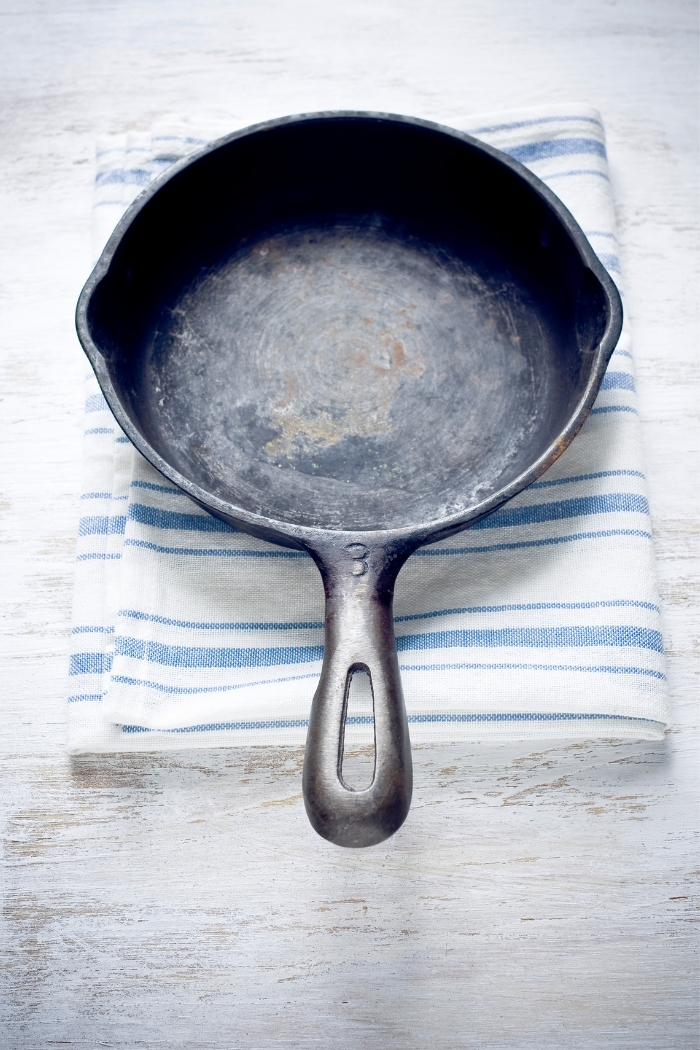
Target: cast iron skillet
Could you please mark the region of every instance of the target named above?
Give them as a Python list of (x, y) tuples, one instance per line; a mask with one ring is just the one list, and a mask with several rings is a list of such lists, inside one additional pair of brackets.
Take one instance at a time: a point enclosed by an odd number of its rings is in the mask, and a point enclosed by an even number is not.
[[(422, 120), (380, 114), (341, 112), (284, 118), (236, 132), (174, 166), (143, 192), (119, 224), (79, 298), (78, 334), (114, 415), (137, 449), (163, 474), (211, 513), (265, 540), (308, 551), (322, 574), (326, 597), (325, 656), (310, 716), (303, 781), (306, 810), (316, 831), (337, 844), (355, 847), (378, 843), (393, 833), (407, 816), (412, 790), (410, 743), (394, 640), (392, 600), (396, 575), (412, 551), (475, 523), (539, 477), (571, 442), (590, 410), (620, 332), (622, 311), (618, 292), (571, 215), (550, 191), (520, 164), (469, 136)], [(342, 781), (343, 734), (350, 679), (359, 668), (369, 673), (374, 698), (375, 772), (368, 790), (352, 791)]]

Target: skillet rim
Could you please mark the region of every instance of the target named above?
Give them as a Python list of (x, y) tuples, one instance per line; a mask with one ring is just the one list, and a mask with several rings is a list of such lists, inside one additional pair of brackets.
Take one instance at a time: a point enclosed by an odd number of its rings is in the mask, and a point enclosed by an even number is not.
[[(106, 400), (119, 425), (137, 450), (161, 473), (205, 509), (248, 532), (284, 546), (314, 551), (325, 542), (362, 539), (385, 546), (414, 548), (441, 540), (475, 523), (517, 495), (543, 474), (570, 445), (591, 411), (610, 358), (618, 342), (622, 327), (623, 309), (619, 291), (572, 214), (547, 185), (520, 162), (467, 133), (426, 119), (377, 111), (333, 110), (288, 115), (244, 127), (213, 141), (167, 168), (138, 195), (118, 222), (82, 290), (76, 308), (76, 331)], [(135, 427), (111, 381), (104, 356), (92, 338), (88, 323), (88, 308), (93, 294), (108, 273), (123, 236), (136, 217), (166, 183), (202, 158), (239, 139), (290, 125), (343, 119), (398, 123), (434, 131), (466, 143), (493, 158), (526, 182), (550, 209), (564, 228), (586, 268), (592, 272), (605, 296), (608, 314), (606, 325), (594, 354), (585, 388), (566, 424), (542, 454), (530, 466), (507, 485), (469, 509), (440, 519), (383, 529), (333, 529), (322, 526), (306, 526), (255, 513), (215, 496), (188, 479), (161, 457)]]

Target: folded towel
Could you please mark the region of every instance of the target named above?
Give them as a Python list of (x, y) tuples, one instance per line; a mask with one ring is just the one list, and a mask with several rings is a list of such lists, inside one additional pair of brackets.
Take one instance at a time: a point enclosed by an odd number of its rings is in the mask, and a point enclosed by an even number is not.
[[(415, 552), (399, 575), (395, 600), (397, 643), (412, 741), (582, 737), (661, 738), (669, 718), (650, 519), (642, 464), (629, 333), (625, 328), (591, 415), (574, 443), (542, 478), (501, 509), (463, 533)], [(69, 749), (75, 753), (243, 744), (302, 744), (323, 651), (323, 593), (319, 574), (308, 555), (272, 545), (230, 528), (197, 507), (140, 456), (120, 431), (91, 374), (87, 382), (84, 480), (76, 572), (69, 705)], [(605, 266), (619, 284), (613, 209), (602, 118), (589, 108), (558, 106), (465, 121), (461, 127), (523, 162), (552, 188), (575, 215)], [(100, 142), (94, 207), (97, 250), (132, 199), (159, 171), (228, 128), (191, 132), (183, 125)], [(350, 744), (371, 740), (371, 709), (366, 696), (346, 734)]]

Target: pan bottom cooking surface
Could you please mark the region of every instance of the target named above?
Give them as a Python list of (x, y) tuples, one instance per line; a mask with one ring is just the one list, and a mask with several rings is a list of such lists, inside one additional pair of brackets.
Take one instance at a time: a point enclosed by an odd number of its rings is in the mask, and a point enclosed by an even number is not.
[(551, 440), (547, 417), (547, 382), (558, 350), (527, 290), (510, 280), (482, 274), (448, 249), (396, 231), (371, 216), (367, 221), (284, 229), (247, 243), (199, 276), (161, 312), (139, 372), (145, 414), (160, 421), (155, 445), (163, 444), (173, 465), (214, 493), (252, 511), (280, 519), (329, 528), (386, 528), (441, 518), (471, 506), (519, 474)]

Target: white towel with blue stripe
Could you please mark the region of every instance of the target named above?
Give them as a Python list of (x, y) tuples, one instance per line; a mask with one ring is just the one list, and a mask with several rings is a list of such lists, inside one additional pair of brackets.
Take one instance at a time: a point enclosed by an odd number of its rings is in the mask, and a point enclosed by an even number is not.
[[(650, 520), (642, 462), (629, 333), (626, 327), (591, 415), (571, 447), (537, 483), (469, 530), (414, 553), (400, 574), (395, 599), (397, 644), (413, 741), (595, 737), (660, 739), (668, 724), (668, 705)], [(308, 556), (257, 540), (210, 517), (158, 474), (124, 438), (91, 375), (86, 400), (85, 465), (76, 572), (69, 699), (69, 749), (75, 753), (250, 744), (302, 744), (323, 652), (323, 594), (319, 574)], [(604, 264), (619, 284), (613, 209), (603, 126), (599, 114), (587, 108), (555, 106), (461, 122), (459, 126), (523, 162), (555, 191), (575, 215)], [(163, 168), (229, 128), (192, 131), (184, 125), (155, 127), (151, 133), (111, 138), (99, 144), (94, 215), (97, 252), (132, 199)], [(372, 740), (370, 700), (348, 727), (347, 742), (361, 744)]]

